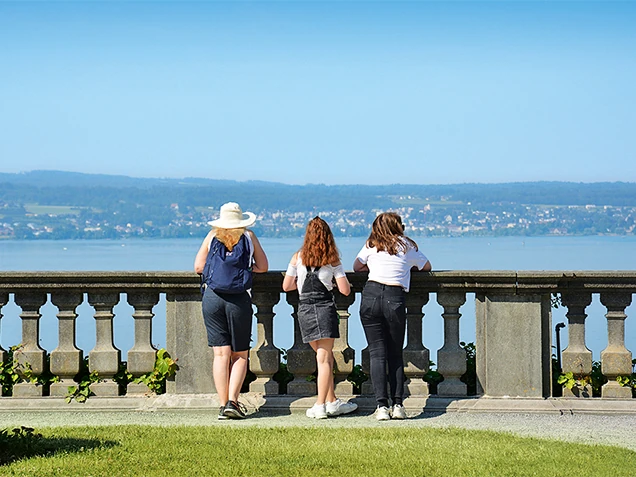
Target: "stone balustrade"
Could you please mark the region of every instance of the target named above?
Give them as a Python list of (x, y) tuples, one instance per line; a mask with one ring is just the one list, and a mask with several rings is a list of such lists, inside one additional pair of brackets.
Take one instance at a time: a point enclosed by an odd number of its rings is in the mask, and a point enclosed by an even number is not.
[[(556, 394), (552, 388), (552, 318), (551, 297), (557, 292), (567, 310), (568, 345), (562, 352), (562, 370), (582, 377), (592, 372), (592, 352), (585, 346), (586, 310), (596, 293), (606, 310), (608, 346), (600, 354), (602, 371), (609, 379), (602, 389), (602, 399), (617, 398), (632, 399), (631, 389), (620, 385), (615, 378), (632, 373), (632, 355), (625, 345), (626, 310), (636, 289), (636, 272), (587, 272), (443, 271), (413, 274), (411, 291), (407, 297), (407, 333), (404, 351), (407, 394), (411, 396), (427, 396), (431, 390), (425, 378), (433, 351), (437, 356), (437, 369), (445, 379), (436, 387), (437, 396), (467, 398), (467, 385), (460, 379), (466, 371), (466, 354), (460, 343), (462, 308), (472, 299), (475, 305), (477, 396), (489, 397), (549, 398)], [(50, 386), (50, 397), (64, 396), (87, 355), (90, 369), (98, 373), (102, 381), (90, 387), (97, 396), (139, 395), (149, 391), (144, 384), (131, 384), (123, 391), (114, 379), (122, 359), (122, 351), (115, 346), (113, 331), (114, 309), (123, 298), (132, 307), (131, 328), (134, 332), (134, 344), (127, 352), (127, 369), (135, 378), (153, 369), (156, 351), (152, 343), (153, 310), (162, 296), (166, 299), (166, 348), (178, 361), (180, 370), (168, 383), (166, 392), (176, 394), (207, 394), (215, 392), (211, 372), (212, 353), (208, 347), (201, 314), (201, 300), (198, 275), (186, 272), (0, 272), (0, 334), (3, 308), (11, 301), (18, 307), (22, 328), (21, 348), (15, 355), (19, 373), (36, 377), (49, 370), (60, 379)], [(273, 377), (279, 368), (281, 353), (274, 336), (275, 306), (283, 302), (289, 304), (294, 322), (294, 343), (287, 351), (287, 365), (294, 378), (287, 386), (287, 394), (302, 396), (316, 394), (315, 383), (307, 379), (315, 370), (314, 351), (302, 342), (296, 316), (298, 293), (282, 293), (282, 272), (270, 272), (255, 276), (253, 294), (256, 328), (250, 355), (250, 369), (256, 377), (250, 384), (250, 391), (267, 395), (277, 395), (280, 387)], [(355, 352), (349, 344), (349, 320), (358, 314), (354, 304), (366, 280), (366, 274), (348, 273), (353, 293), (347, 297), (336, 294), (341, 336), (334, 345), (336, 392), (341, 395), (353, 395), (353, 385), (346, 379), (357, 364), (369, 372), (368, 351), (361, 350), (361, 364), (355, 362)], [(57, 308), (58, 346), (49, 353), (40, 346), (40, 321), (42, 307), (49, 302)], [(432, 300), (442, 308), (443, 345), (438, 351), (426, 348), (425, 310)], [(92, 307), (95, 330), (95, 347), (89, 351), (76, 346), (78, 307), (85, 301)], [(13, 397), (42, 397), (43, 387), (26, 380), (13, 387)], [(590, 389), (564, 390), (563, 395), (570, 398), (591, 395)], [(372, 394), (370, 383), (362, 385), (362, 394)], [(0, 362), (7, 360), (7, 352), (0, 347)]]

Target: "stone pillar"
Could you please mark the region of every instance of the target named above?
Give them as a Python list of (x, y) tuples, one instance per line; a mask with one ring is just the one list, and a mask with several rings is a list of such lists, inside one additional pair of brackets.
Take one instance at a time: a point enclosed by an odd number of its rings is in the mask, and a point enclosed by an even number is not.
[(429, 300), (429, 294), (426, 292), (422, 292), (414, 290), (406, 294), (406, 306), (407, 324), (406, 334), (407, 344), (403, 352), (405, 371), (405, 394), (408, 396), (424, 396), (429, 394), (429, 386), (427, 382), (423, 380), (424, 375), (428, 372), (430, 360), (430, 351), (423, 345), (422, 338), (423, 320), (424, 314), (422, 310)]
[[(0, 292), (0, 337), (2, 336), (1, 329), (1, 325), (2, 315), (1, 311), (4, 306), (8, 303), (8, 293), (4, 293)], [(0, 346), (0, 363), (4, 363), (7, 359), (8, 355), (6, 351)], [(0, 397), (2, 396), (3, 388), (0, 383)]]
[[(133, 347), (128, 351), (127, 358), (127, 368), (134, 378), (138, 377), (154, 370), (157, 349), (152, 344), (152, 319), (154, 315), (152, 311), (153, 307), (158, 303), (159, 297), (158, 293), (150, 291), (151, 292), (132, 292), (128, 293), (127, 302), (135, 308), (133, 314), (135, 330), (135, 339)], [(130, 383), (127, 388), (127, 394), (129, 395), (149, 393), (149, 389), (145, 383)]]
[[(576, 376), (589, 376), (592, 371), (592, 352), (586, 347), (585, 340), (585, 320), (587, 316), (585, 312), (586, 307), (591, 303), (591, 293), (585, 292), (562, 292), (562, 302), (568, 309), (566, 316), (568, 319), (568, 346), (562, 353), (562, 373), (572, 372)], [(570, 389), (563, 387), (563, 397), (591, 397), (593, 392), (589, 384), (579, 388), (575, 387)]]
[(619, 376), (630, 376), (632, 371), (632, 354), (625, 346), (625, 308), (631, 304), (632, 294), (628, 292), (603, 292), (600, 296), (602, 304), (608, 309), (606, 315), (608, 331), (608, 345), (601, 353), (601, 363), (602, 373), (608, 378), (608, 382), (602, 387), (602, 398), (619, 398), (632, 399), (632, 389), (628, 386), (622, 386), (615, 380)]
[[(15, 294), (15, 302), (22, 310), (20, 316), (22, 320), (22, 347), (14, 353), (14, 359), (19, 365), (17, 370), (22, 378), (26, 378), (25, 373), (28, 369), (34, 378), (39, 376), (46, 371), (46, 351), (39, 346), (39, 321), (41, 317), (40, 308), (46, 303), (47, 297), (46, 293), (39, 291), (24, 291)], [(43, 395), (43, 388), (35, 384), (28, 382), (14, 385), (13, 390), (13, 397), (35, 397)]]
[(51, 372), (61, 380), (50, 385), (50, 396), (67, 396), (69, 387), (78, 385), (73, 379), (81, 370), (84, 352), (76, 347), (76, 320), (77, 316), (76, 309), (83, 301), (83, 294), (79, 291), (58, 290), (51, 293), (51, 302), (58, 308), (59, 338), (57, 348), (51, 352), (50, 361)]
[(94, 348), (89, 354), (89, 371), (98, 373), (100, 381), (91, 385), (92, 392), (97, 396), (119, 396), (119, 386), (113, 379), (114, 375), (118, 373), (121, 357), (121, 351), (114, 346), (113, 323), (114, 315), (113, 308), (120, 300), (119, 292), (103, 290), (88, 293), (88, 301), (95, 310), (96, 330), (96, 343)]
[(212, 374), (213, 348), (208, 346), (207, 335), (202, 314), (201, 294), (198, 286), (190, 288), (167, 293), (166, 298), (166, 348), (173, 359), (178, 359), (179, 371), (166, 381), (166, 393), (183, 394), (211, 394), (216, 392)]
[(476, 341), (477, 393), (493, 397), (515, 397), (544, 398), (551, 396), (551, 312), (549, 294), (527, 294), (519, 295), (502, 291), (494, 291), (490, 293), (477, 293), (476, 298)]
[(336, 290), (334, 290), (337, 311), (339, 319), (339, 331), (340, 337), (335, 340), (333, 352), (334, 356), (334, 363), (335, 395), (353, 395), (353, 383), (349, 382), (347, 378), (354, 368), (355, 352), (349, 345), (348, 340), (348, 322), (350, 315), (349, 308), (355, 300), (355, 296), (353, 292), (346, 296), (342, 295)]
[(308, 396), (315, 395), (317, 391), (315, 382), (311, 382), (306, 379), (316, 371), (316, 354), (309, 344), (303, 343), (299, 325), (297, 312), (299, 303), (299, 297), (297, 292), (288, 292), (286, 295), (286, 300), (293, 308), (292, 316), (294, 325), (294, 344), (287, 352), (287, 370), (294, 375), (293, 381), (289, 382), (287, 386), (287, 393), (291, 395), (301, 395)]
[(444, 343), (443, 347), (439, 349), (437, 354), (438, 366), (437, 371), (444, 376), (444, 381), (439, 384), (437, 388), (437, 394), (440, 396), (467, 396), (467, 387), (465, 383), (461, 382), (460, 378), (466, 371), (466, 352), (460, 345), (460, 331), (459, 322), (461, 315), (458, 309), (465, 303), (466, 297), (464, 292), (439, 292), (437, 295), (437, 301), (444, 309), (442, 316), (444, 320)]
[(255, 347), (250, 350), (250, 369), (256, 376), (256, 380), (250, 383), (250, 391), (268, 395), (279, 394), (279, 386), (277, 382), (273, 380), (273, 375), (279, 370), (280, 356), (280, 350), (273, 345), (273, 320), (274, 316), (273, 307), (277, 304), (280, 299), (280, 293), (272, 292), (263, 292), (253, 291), (253, 302), (257, 309), (256, 315), (257, 321), (257, 343)]

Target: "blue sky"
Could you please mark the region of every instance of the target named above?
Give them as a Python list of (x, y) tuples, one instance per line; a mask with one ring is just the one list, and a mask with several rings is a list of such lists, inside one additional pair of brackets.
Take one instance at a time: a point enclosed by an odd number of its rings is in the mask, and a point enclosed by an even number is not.
[(426, 2), (333, 1), (329, 2), (151, 2), (98, 1), (0, 2), (0, 172), (52, 169), (149, 177), (200, 177), (240, 180), (262, 180), (289, 183), (359, 184), (497, 182), (547, 180), (583, 181), (636, 181), (636, 2)]

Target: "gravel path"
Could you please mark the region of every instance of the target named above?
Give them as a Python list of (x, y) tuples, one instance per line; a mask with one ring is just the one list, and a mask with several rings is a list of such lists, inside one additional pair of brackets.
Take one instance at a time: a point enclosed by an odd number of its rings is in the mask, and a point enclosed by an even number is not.
[(111, 425), (124, 425), (131, 424), (161, 426), (175, 426), (179, 425), (198, 426), (216, 425), (242, 427), (279, 427), (292, 426), (315, 427), (407, 427), (411, 428), (426, 427), (442, 428), (451, 427), (479, 430), (489, 430), (510, 432), (520, 436), (554, 439), (583, 443), (619, 446), (636, 451), (636, 415), (559, 414), (467, 413), (411, 414), (410, 419), (403, 421), (378, 422), (367, 412), (318, 421), (306, 418), (301, 411), (285, 415), (261, 412), (250, 415), (248, 419), (240, 421), (217, 421), (216, 412), (196, 410), (173, 410), (169, 411), (78, 411), (48, 412), (40, 411), (20, 412), (0, 411), (0, 429), (23, 425), (36, 428), (64, 426)]

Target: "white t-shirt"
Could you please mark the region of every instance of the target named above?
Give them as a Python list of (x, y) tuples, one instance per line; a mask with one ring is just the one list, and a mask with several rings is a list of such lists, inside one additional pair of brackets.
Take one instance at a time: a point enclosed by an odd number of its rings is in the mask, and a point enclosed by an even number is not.
[[(321, 266), (318, 272), (318, 276), (321, 281), (330, 292), (333, 288), (333, 278), (338, 279), (346, 276), (342, 264), (336, 266), (328, 265)], [(296, 265), (289, 263), (286, 274), (290, 276), (297, 277), (297, 288), (300, 294), (307, 274), (307, 270), (306, 266), (302, 264), (300, 253), (297, 256), (297, 261)]]
[(356, 257), (362, 264), (366, 264), (369, 269), (368, 280), (377, 282), (386, 285), (394, 285), (401, 286), (408, 293), (410, 285), (410, 272), (412, 267), (416, 267), (420, 270), (425, 266), (428, 261), (427, 257), (421, 252), (415, 249), (410, 243), (406, 242), (407, 250), (406, 252), (399, 251), (397, 255), (391, 255), (385, 251), (378, 252), (375, 247), (369, 248), (367, 244), (363, 247)]

